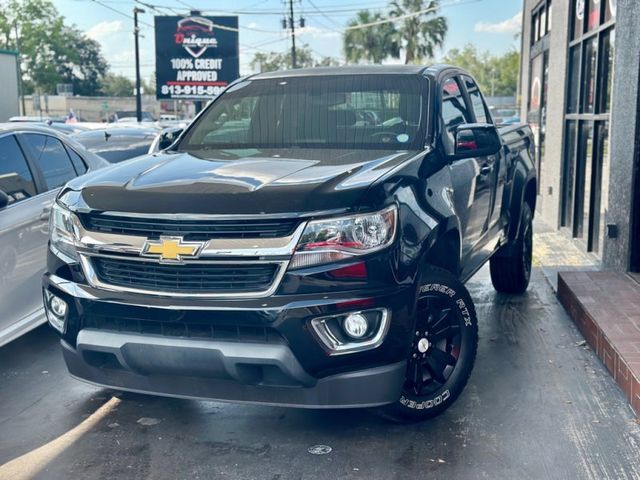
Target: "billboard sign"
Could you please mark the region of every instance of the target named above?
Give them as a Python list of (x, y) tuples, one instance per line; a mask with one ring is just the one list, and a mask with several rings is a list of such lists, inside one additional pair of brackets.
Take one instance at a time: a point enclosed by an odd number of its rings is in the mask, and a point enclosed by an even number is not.
[(238, 24), (238, 16), (155, 16), (156, 73), (156, 95), (158, 99), (208, 99), (216, 96), (230, 83), (239, 77)]

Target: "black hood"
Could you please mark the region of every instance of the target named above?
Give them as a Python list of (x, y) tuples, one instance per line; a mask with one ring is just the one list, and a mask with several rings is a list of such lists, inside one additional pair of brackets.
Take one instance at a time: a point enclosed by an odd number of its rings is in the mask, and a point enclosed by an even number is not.
[(303, 213), (334, 210), (356, 210), (365, 192), (373, 182), (392, 169), (413, 156), (417, 152), (379, 150), (280, 149), (276, 150), (206, 150), (204, 158), (191, 153), (166, 153), (142, 157), (100, 170), (70, 182), (69, 188), (81, 191), (83, 203), (93, 210), (144, 213), (244, 214)]

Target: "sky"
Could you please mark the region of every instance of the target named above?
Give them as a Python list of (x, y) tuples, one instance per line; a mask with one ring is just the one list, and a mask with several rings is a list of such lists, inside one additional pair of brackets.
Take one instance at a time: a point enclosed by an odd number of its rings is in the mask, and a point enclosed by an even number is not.
[[(188, 13), (190, 8), (197, 8), (207, 15), (229, 15), (234, 11), (239, 13), (240, 75), (252, 73), (250, 62), (256, 51), (284, 52), (290, 48), (290, 40), (283, 31), (281, 23), (285, 12), (285, 3), (281, 0), (239, 0), (220, 2), (201, 0), (142, 0), (145, 4), (154, 6), (155, 10), (139, 5), (147, 11), (139, 16), (141, 24), (141, 76), (148, 80), (154, 72), (155, 51), (153, 25), (153, 15), (171, 15)], [(437, 55), (436, 61), (450, 48), (461, 48), (469, 42), (478, 48), (499, 55), (511, 49), (520, 49), (515, 36), (521, 29), (522, 0), (441, 0), (441, 14), (448, 19), (449, 28), (443, 49)], [(135, 71), (134, 62), (132, 10), (136, 4), (136, 0), (53, 0), (54, 4), (65, 18), (101, 44), (103, 54), (110, 66), (112, 72), (134, 78)], [(294, 3), (295, 17), (304, 16), (306, 23), (305, 29), (297, 29), (297, 44), (308, 44), (317, 57), (330, 56), (343, 59), (341, 31), (358, 10), (367, 9), (387, 14), (388, 0), (298, 0)]]

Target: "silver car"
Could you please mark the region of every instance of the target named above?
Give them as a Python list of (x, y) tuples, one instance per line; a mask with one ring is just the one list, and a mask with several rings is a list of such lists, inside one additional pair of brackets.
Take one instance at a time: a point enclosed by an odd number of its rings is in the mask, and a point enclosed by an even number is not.
[(66, 136), (49, 128), (24, 123), (0, 124), (0, 347), (46, 321), (42, 305), (41, 278), (45, 267), (48, 236), (48, 221), (52, 204), (61, 187), (68, 181), (89, 171), (108, 165), (106, 161), (87, 151), (80, 144)]

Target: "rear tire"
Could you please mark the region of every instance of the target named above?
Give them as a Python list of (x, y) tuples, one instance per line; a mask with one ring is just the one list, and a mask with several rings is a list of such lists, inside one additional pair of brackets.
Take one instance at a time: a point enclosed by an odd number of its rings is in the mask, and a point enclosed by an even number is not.
[(520, 222), (520, 231), (515, 241), (511, 244), (507, 244), (502, 252), (498, 251), (490, 260), (490, 270), (492, 283), (495, 289), (499, 292), (513, 294), (517, 294), (524, 293), (527, 289), (530, 281), (532, 262), (533, 230), (533, 216), (530, 205), (526, 201), (523, 205)]
[(422, 276), (418, 293), (415, 328), (407, 364), (407, 371), (404, 385), (398, 402), (382, 407), (382, 415), (398, 422), (415, 422), (432, 418), (440, 414), (452, 405), (465, 387), (475, 362), (478, 338), (478, 329), (477, 318), (473, 302), (466, 288), (453, 274), (439, 268), (428, 267)]

